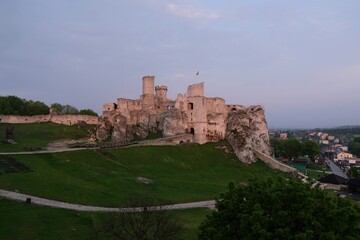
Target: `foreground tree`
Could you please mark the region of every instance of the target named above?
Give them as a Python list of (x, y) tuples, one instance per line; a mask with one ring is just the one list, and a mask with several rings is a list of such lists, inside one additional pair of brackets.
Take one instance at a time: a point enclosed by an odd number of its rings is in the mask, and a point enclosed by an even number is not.
[(327, 239), (357, 239), (360, 235), (360, 208), (358, 204), (346, 199), (342, 199), (331, 195), (327, 192), (317, 188), (311, 189), (308, 185), (293, 179), (288, 180), (280, 179), (275, 180), (271, 179), (261, 180), (255, 179), (248, 184), (235, 187), (234, 184), (230, 184), (228, 193), (223, 194), (216, 204), (217, 210), (206, 218), (200, 227), (199, 239), (287, 239)]
[(311, 160), (314, 161), (316, 156), (319, 156), (321, 152), (320, 151), (320, 147), (316, 142), (309, 140), (302, 143), (302, 151), (303, 155), (308, 155)]
[(174, 214), (160, 207), (154, 210), (151, 206), (157, 205), (152, 199), (142, 199), (140, 200), (133, 200), (128, 211), (124, 212), (113, 213), (112, 215), (104, 220), (100, 226), (98, 231), (100, 239), (125, 240), (174, 240), (181, 239), (181, 234), (183, 230), (183, 225), (174, 215)]

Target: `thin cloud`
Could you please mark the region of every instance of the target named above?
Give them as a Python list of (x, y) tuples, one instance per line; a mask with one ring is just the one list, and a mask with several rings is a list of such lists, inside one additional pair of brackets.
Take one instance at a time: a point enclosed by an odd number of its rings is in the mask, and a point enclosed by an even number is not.
[(195, 7), (194, 6), (188, 7), (181, 6), (176, 4), (167, 4), (168, 11), (172, 14), (178, 16), (188, 19), (215, 19), (219, 18), (219, 16), (216, 12), (207, 10), (203, 10), (195, 9)]

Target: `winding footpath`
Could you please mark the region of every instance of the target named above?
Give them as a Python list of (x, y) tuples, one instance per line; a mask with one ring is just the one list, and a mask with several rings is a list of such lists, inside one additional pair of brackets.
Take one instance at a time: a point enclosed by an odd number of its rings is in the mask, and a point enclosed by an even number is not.
[[(59, 201), (42, 198), (34, 196), (11, 191), (0, 189), (0, 198), (4, 198), (21, 202), (26, 202), (28, 198), (31, 199), (31, 204), (33, 204), (51, 207), (57, 208), (68, 209), (77, 211), (96, 212), (139, 212), (143, 210), (143, 207), (131, 208), (117, 208), (105, 207), (93, 206), (70, 203)], [(152, 211), (161, 210), (190, 209), (195, 208), (206, 208), (215, 209), (215, 200), (210, 200), (206, 201), (183, 203), (168, 205), (147, 207), (149, 208), (146, 209)], [(76, 148), (60, 147), (58, 148), (51, 148), (43, 150), (38, 151), (24, 152), (0, 152), (0, 155), (19, 155), (36, 154), (53, 153), (75, 151), (90, 149), (94, 150), (99, 149), (98, 147), (90, 148)], [(152, 141), (148, 140), (147, 142), (141, 145), (152, 145)]]
[[(0, 197), (8, 199), (17, 201), (24, 202), (29, 198), (31, 199), (31, 203), (33, 204), (51, 207), (57, 208), (68, 209), (77, 211), (94, 212), (139, 212), (143, 210), (143, 207), (131, 208), (117, 208), (103, 207), (83, 205), (63, 202), (59, 201), (42, 198), (37, 197), (30, 195), (0, 189)], [(207, 201), (203, 201), (186, 203), (182, 203), (169, 205), (148, 207), (147, 210), (153, 211), (160, 210), (190, 209), (195, 208), (207, 208), (214, 209), (215, 203), (214, 199)]]

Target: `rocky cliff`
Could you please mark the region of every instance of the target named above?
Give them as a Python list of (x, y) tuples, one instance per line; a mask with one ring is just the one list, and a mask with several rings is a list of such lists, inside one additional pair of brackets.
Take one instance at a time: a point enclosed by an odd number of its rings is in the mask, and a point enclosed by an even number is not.
[(256, 161), (256, 157), (253, 151), (255, 149), (265, 154), (270, 155), (271, 153), (271, 147), (269, 142), (269, 138), (267, 124), (263, 108), (260, 106), (249, 106), (251, 107), (235, 110), (229, 111), (227, 126), (226, 138), (232, 147), (239, 160), (245, 163), (251, 163)]
[[(207, 114), (206, 120), (208, 124), (207, 133), (207, 141), (216, 141), (226, 138), (232, 147), (239, 160), (245, 163), (251, 163), (256, 161), (256, 157), (253, 151), (253, 149), (268, 155), (271, 154), (267, 124), (265, 117), (264, 110), (261, 106), (252, 106), (248, 107), (238, 106), (230, 111), (222, 113), (211, 113)], [(185, 112), (177, 108), (172, 108), (168, 110), (159, 112), (136, 111), (131, 113), (131, 118), (137, 121), (130, 122), (128, 118), (117, 113), (101, 119), (98, 126), (96, 135), (98, 140), (103, 141), (110, 138), (114, 141), (119, 142), (127, 142), (132, 140), (136, 136), (144, 138), (150, 133), (160, 131), (164, 137), (174, 136), (187, 133), (192, 123)]]

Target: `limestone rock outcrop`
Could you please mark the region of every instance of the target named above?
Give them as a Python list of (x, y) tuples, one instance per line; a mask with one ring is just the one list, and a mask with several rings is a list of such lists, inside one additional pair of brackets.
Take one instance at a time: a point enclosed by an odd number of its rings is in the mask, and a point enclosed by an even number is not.
[(96, 139), (99, 141), (104, 141), (111, 137), (112, 131), (112, 125), (107, 118), (100, 118), (99, 122), (96, 128)]
[[(204, 96), (204, 83), (193, 84), (189, 86), (185, 94), (178, 94), (176, 100), (167, 99), (167, 86), (158, 86), (154, 87), (154, 76), (145, 76), (143, 79), (143, 92), (139, 99), (132, 99), (118, 98), (116, 103), (107, 103), (103, 105), (103, 114), (97, 132), (97, 136), (100, 141), (111, 137), (112, 140), (120, 142), (132, 140), (134, 136), (145, 138), (149, 133), (154, 132), (161, 131), (164, 137), (174, 136), (188, 133), (191, 137), (185, 141), (201, 144), (209, 142), (216, 142), (226, 138), (233, 148), (235, 153), (240, 160), (246, 163), (256, 162), (256, 157), (252, 150), (254, 149), (265, 154), (271, 154), (267, 125), (265, 118), (264, 109), (260, 106), (255, 106), (245, 107), (239, 104), (233, 105), (226, 104), (224, 99), (217, 97), (208, 97)], [(176, 143), (181, 143), (181, 139)]]
[(120, 142), (126, 142), (127, 140), (127, 120), (124, 116), (120, 115), (116, 115), (113, 122), (112, 136), (111, 137), (113, 141)]
[(162, 128), (163, 136), (165, 137), (178, 135), (186, 133), (187, 125), (186, 126), (187, 119), (187, 115), (179, 109), (174, 108), (164, 113), (161, 118), (162, 120)]
[(263, 108), (260, 106), (250, 106), (250, 107), (237, 110), (233, 110), (229, 112), (227, 127), (226, 138), (232, 147), (239, 160), (245, 163), (251, 163), (256, 161), (256, 157), (252, 150), (252, 149), (256, 149), (261, 152), (270, 156), (271, 152), (271, 147), (269, 142), (269, 138), (267, 125)]

